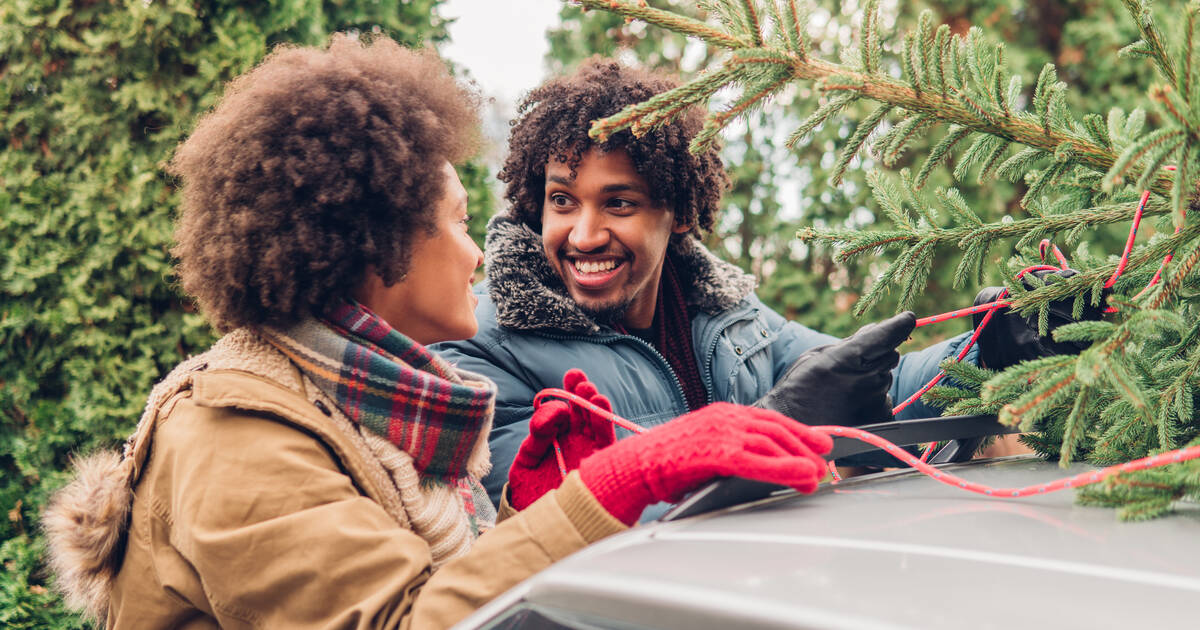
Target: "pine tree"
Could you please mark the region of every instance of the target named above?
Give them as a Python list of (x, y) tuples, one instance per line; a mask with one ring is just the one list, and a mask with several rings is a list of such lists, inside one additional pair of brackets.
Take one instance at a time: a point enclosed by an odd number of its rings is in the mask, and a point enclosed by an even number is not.
[[(836, 246), (839, 262), (892, 250), (897, 254), (854, 308), (860, 315), (894, 291), (904, 309), (925, 289), (932, 269), (954, 260), (953, 287), (959, 290), (982, 281), (990, 252), (1008, 238), (1017, 241), (1003, 270), (1015, 310), (1037, 316), (1044, 329), (1050, 302), (1072, 299), (1076, 314), (1087, 304), (1111, 304), (1117, 312), (1104, 320), (1059, 327), (1054, 338), (1092, 343), (1082, 354), (1029, 361), (996, 374), (963, 366), (948, 366), (958, 386), (938, 388), (928, 395), (953, 413), (988, 411), (1030, 433), (1027, 442), (1049, 459), (1109, 464), (1200, 442), (1196, 387), (1200, 380), (1200, 272), (1200, 222), (1196, 217), (1197, 152), (1200, 148), (1200, 67), (1195, 44), (1200, 5), (1190, 4), (1174, 28), (1161, 28), (1148, 2), (1128, 0), (1121, 2), (1138, 35), (1120, 54), (1140, 58), (1155, 80), (1133, 111), (1101, 110), (1093, 99), (1083, 113), (1051, 62), (1025, 88), (1025, 76), (1007, 70), (1005, 47), (974, 26), (961, 35), (923, 11), (915, 28), (901, 34), (896, 60), (884, 54), (878, 0), (865, 1), (853, 53), (831, 62), (809, 35), (804, 4), (798, 0), (708, 0), (709, 20), (702, 21), (632, 0), (581, 0), (581, 4), (694, 37), (726, 52), (724, 61), (679, 88), (593, 124), (592, 133), (598, 140), (623, 129), (638, 130), (667, 120), (682, 104), (707, 104), (719, 90), (731, 88), (737, 96), (711, 114), (692, 146), (699, 151), (717, 140), (722, 130), (795, 85), (811, 85), (825, 95), (789, 137), (793, 142), (856, 105), (869, 105), (842, 145), (829, 181), (836, 186), (853, 160), (868, 146), (886, 164), (922, 136), (937, 138), (918, 167), (895, 175), (876, 171), (869, 180), (876, 203), (891, 225), (886, 229), (854, 230), (807, 226), (796, 234), (802, 242)], [(1116, 477), (1081, 494), (1083, 501), (1121, 507), (1121, 518), (1150, 518), (1170, 510), (1180, 498), (1200, 499), (1200, 464), (1194, 461)], [(998, 220), (984, 220), (955, 187), (927, 186), (932, 174), (953, 157), (955, 179), (998, 177), (1024, 185), (1016, 211)], [(1130, 224), (1143, 189), (1150, 192), (1145, 216), (1157, 218), (1158, 234), (1136, 246), (1110, 292), (1106, 290), (1118, 267), (1118, 257), (1090, 243), (1107, 226)], [(1039, 260), (1037, 244), (1045, 238), (1069, 247), (1077, 275), (1031, 287), (1012, 279), (1016, 271)], [(1176, 254), (1162, 269), (1162, 281), (1146, 289), (1166, 255)]]

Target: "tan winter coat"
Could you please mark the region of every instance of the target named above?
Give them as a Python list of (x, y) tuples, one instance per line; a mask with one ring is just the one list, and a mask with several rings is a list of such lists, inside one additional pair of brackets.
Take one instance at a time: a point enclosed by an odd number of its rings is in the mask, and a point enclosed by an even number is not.
[[(429, 533), (454, 532), (462, 512), (461, 496), (457, 505), (437, 503), (448, 499), (408, 488), (405, 472), (412, 469), (405, 453), (370, 442), (284, 356), (247, 331), (232, 332), (207, 353), (184, 363), (157, 387), (125, 458), (101, 454), (81, 462), (79, 478), (58, 495), (45, 516), (53, 567), (69, 601), (116, 628), (443, 628), (451, 625), (518, 582), (588, 544), (625, 528), (602, 508), (574, 473), (554, 492), (475, 539)], [(486, 469), (487, 447), (478, 448), (469, 467), (476, 474)], [(428, 539), (449, 540), (463, 549), (434, 552)]]

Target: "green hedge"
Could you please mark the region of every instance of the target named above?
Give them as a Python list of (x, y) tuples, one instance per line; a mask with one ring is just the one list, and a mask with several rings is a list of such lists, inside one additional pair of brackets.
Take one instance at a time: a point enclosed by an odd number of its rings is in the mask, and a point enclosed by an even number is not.
[[(169, 248), (177, 190), (162, 168), (199, 113), (214, 104), (225, 81), (250, 67), (276, 42), (320, 44), (335, 30), (381, 31), (406, 44), (419, 45), (445, 39), (444, 23), (434, 15), (440, 0), (286, 0), (256, 3), (168, 0), (135, 0), (127, 2), (8, 0), (0, 4), (0, 281), (0, 557), (0, 626), (14, 628), (81, 627), (81, 621), (61, 608), (41, 567), (37, 518), (48, 494), (62, 483), (71, 453), (116, 445), (132, 430), (151, 385), (185, 355), (204, 349), (213, 334), (172, 285)], [(475, 201), (488, 203), (478, 166), (466, 176)]]

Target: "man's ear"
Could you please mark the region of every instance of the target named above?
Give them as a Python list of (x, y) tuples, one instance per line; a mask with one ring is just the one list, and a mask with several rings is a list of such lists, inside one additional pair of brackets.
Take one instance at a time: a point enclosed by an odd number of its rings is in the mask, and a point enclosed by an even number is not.
[(686, 234), (692, 230), (692, 225), (685, 223), (680, 223), (676, 222), (672, 227), (672, 232), (675, 234)]

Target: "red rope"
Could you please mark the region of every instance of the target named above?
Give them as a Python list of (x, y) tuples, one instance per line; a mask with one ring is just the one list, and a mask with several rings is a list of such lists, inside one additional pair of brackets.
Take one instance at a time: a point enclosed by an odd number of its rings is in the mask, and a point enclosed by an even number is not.
[[(942, 483), (961, 489), (997, 498), (1018, 498), (1042, 494), (1097, 483), (1111, 476), (1200, 458), (1200, 445), (1173, 450), (1159, 454), (1045, 483), (1018, 488), (996, 488), (969, 481), (939, 469), (914, 456), (895, 444), (877, 435), (857, 428), (840, 426), (813, 426), (814, 430), (833, 436), (857, 439), (882, 449), (903, 461), (924, 474)], [(576, 395), (561, 389), (546, 389), (535, 396), (534, 407), (538, 407), (548, 397), (559, 398), (584, 407), (622, 427), (641, 434), (646, 429), (631, 422)], [(564, 477), (566, 472), (556, 440), (555, 447), (560, 456), (559, 465)]]
[(1060, 269), (1068, 269), (1069, 265), (1061, 250), (1048, 239), (1043, 239), (1039, 244), (1039, 249), (1041, 260), (1045, 261), (1048, 248), (1052, 249), (1053, 254), (1060, 264)]
[[(1128, 238), (1117, 268), (1103, 287), (1111, 288), (1123, 272), (1127, 264), (1141, 219), (1151, 191), (1145, 190), (1142, 194), (1136, 211)], [(1173, 258), (1173, 252), (1167, 254), (1152, 279), (1134, 298), (1135, 300), (1160, 281), (1162, 273), (1166, 266)], [(1108, 313), (1116, 312), (1115, 308), (1110, 306), (1103, 312)], [(1176, 171), (1176, 166), (1167, 166), (1165, 170)], [(1175, 234), (1179, 232), (1181, 226), (1175, 229)]]

